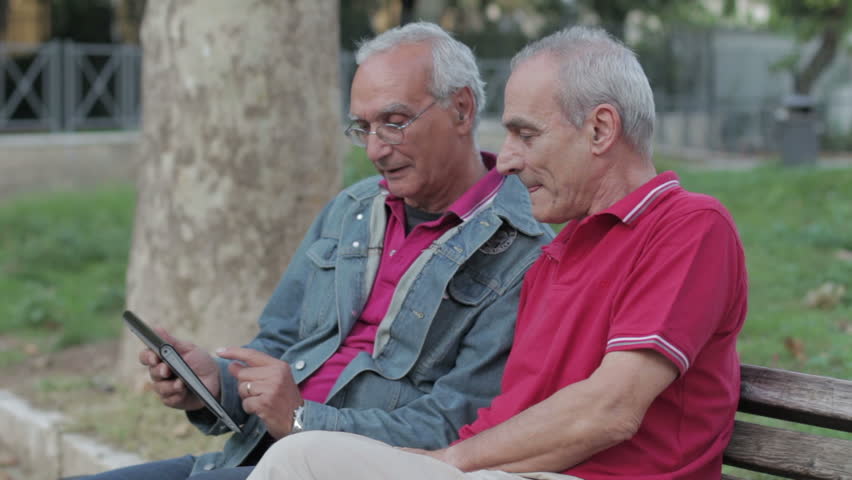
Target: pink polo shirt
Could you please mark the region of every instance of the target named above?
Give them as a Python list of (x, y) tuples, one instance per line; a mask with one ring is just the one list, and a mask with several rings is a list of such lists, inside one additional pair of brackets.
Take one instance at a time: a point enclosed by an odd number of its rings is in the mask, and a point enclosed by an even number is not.
[[(419, 224), (407, 236), (405, 232), (406, 222), (404, 200), (391, 194), (387, 195), (386, 204), (390, 212), (386, 227), (382, 256), (374, 284), (367, 302), (358, 320), (335, 354), (312, 375), (299, 385), (303, 398), (321, 403), (325, 401), (335, 382), (347, 365), (361, 352), (372, 354), (377, 330), (388, 309), (398, 282), (422, 251), (451, 228), (461, 223), (471, 216), (496, 195), (505, 178), (494, 169), (496, 158), (492, 153), (482, 152), (483, 162), (490, 171), (453, 203), (439, 219)], [(386, 190), (387, 182), (381, 179), (380, 186)]]

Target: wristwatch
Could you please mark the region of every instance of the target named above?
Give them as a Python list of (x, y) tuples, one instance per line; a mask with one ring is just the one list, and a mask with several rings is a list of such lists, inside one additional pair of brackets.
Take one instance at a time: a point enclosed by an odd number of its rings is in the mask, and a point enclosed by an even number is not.
[(293, 415), (293, 423), (291, 429), (290, 434), (298, 433), (303, 431), (303, 425), (302, 418), (304, 409), (304, 405), (300, 405), (294, 410)]

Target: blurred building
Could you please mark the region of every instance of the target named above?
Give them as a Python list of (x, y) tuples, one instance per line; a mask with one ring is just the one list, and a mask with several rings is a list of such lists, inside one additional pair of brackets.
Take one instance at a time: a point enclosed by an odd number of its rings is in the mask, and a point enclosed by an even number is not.
[(49, 0), (0, 0), (0, 41), (11, 43), (34, 44), (41, 43), (49, 39), (51, 30), (50, 5)]
[(39, 44), (54, 39), (65, 39), (87, 43), (139, 43), (139, 30), (146, 0), (0, 0), (0, 42), (23, 44)]

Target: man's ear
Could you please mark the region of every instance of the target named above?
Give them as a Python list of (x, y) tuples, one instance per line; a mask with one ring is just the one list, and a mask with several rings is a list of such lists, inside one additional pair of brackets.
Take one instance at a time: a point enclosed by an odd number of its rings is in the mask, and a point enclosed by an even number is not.
[(464, 87), (452, 94), (452, 107), (456, 112), (455, 122), (457, 127), (461, 128), (465, 131), (459, 133), (471, 133), (473, 126), (473, 121), (476, 111), (475, 99), (471, 90), (469, 87)]
[(594, 108), (589, 116), (592, 139), (591, 144), (591, 152), (596, 155), (601, 155), (607, 152), (619, 138), (621, 134), (621, 119), (615, 107), (609, 104), (601, 104)]

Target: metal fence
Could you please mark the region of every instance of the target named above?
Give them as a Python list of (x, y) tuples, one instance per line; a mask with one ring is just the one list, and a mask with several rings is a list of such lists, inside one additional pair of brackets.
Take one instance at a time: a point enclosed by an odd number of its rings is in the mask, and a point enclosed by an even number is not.
[[(650, 46), (640, 51), (640, 59), (654, 86), (658, 114), (655, 141), (658, 145), (746, 153), (769, 151), (776, 149), (780, 108), (791, 87), (782, 75), (770, 72), (769, 63), (789, 49), (790, 41), (781, 38), (738, 32), (687, 31), (670, 33), (659, 39), (650, 38)], [(139, 47), (130, 45), (102, 45), (53, 42), (40, 47), (0, 44), (0, 131), (69, 131), (89, 129), (137, 129), (140, 122), (141, 80), (141, 53)], [(852, 148), (852, 63), (848, 55), (836, 62), (826, 81), (816, 112), (826, 146), (843, 149)], [(503, 88), (510, 72), (507, 59), (479, 59), (480, 70), (486, 83), (486, 117), (499, 117), (503, 107)], [(340, 58), (341, 109), (345, 117), (348, 111), (349, 89), (356, 67), (353, 52), (341, 51)]]
[(131, 45), (85, 44), (56, 41), (37, 46), (0, 43), (0, 131), (69, 131), (85, 129), (128, 129), (139, 125), (140, 104), (141, 54), (139, 47)]

